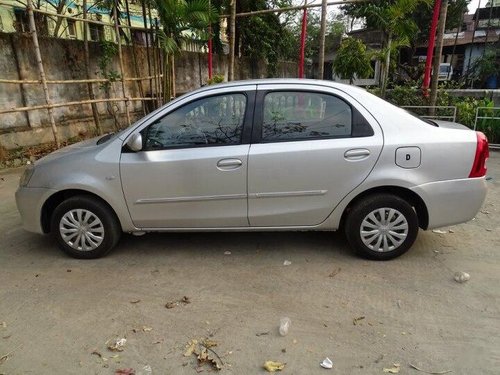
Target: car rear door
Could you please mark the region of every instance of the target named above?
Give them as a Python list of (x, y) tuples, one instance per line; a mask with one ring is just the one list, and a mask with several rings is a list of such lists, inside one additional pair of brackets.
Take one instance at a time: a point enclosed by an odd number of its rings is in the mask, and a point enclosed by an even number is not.
[(157, 116), (139, 129), (143, 139), (143, 149), (137, 153), (123, 148), (120, 164), (120, 169), (123, 191), (132, 220), (137, 227), (146, 229), (240, 227), (248, 226), (247, 209), (247, 162), (256, 85), (245, 85), (237, 88), (224, 88), (211, 90), (207, 93), (198, 94), (192, 99), (186, 99), (173, 109), (163, 115)]
[(292, 226), (314, 226), (324, 221), (343, 198), (366, 178), (376, 163), (383, 146), (383, 135), (378, 123), (355, 99), (344, 92), (327, 86), (313, 85), (270, 84), (258, 86), (251, 147), (249, 153), (248, 176), (248, 204), (250, 225), (257, 227)]

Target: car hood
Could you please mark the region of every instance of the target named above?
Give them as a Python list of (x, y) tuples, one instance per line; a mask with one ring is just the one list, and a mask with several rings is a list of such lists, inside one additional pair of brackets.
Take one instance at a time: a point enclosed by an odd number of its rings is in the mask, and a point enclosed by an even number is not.
[(98, 145), (97, 142), (102, 136), (97, 137), (70, 145), (57, 150), (43, 157), (35, 162), (35, 166), (46, 164), (46, 163), (66, 156), (70, 154), (72, 155), (78, 153), (87, 151), (93, 148), (98, 148), (102, 145)]

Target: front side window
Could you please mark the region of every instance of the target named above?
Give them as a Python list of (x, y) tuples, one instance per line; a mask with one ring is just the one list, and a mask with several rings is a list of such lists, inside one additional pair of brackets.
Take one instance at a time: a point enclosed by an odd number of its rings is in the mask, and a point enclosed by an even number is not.
[(222, 95), (199, 99), (177, 109), (156, 121), (141, 132), (143, 136), (145, 150), (154, 150), (170, 148), (193, 147), (207, 145), (232, 145), (241, 143), (241, 138), (246, 106), (246, 95), (237, 93)]
[(266, 95), (264, 99), (262, 137), (262, 141), (301, 140), (351, 136), (352, 124), (352, 111), (350, 106), (343, 100), (334, 96), (325, 94), (305, 92), (273, 92)]

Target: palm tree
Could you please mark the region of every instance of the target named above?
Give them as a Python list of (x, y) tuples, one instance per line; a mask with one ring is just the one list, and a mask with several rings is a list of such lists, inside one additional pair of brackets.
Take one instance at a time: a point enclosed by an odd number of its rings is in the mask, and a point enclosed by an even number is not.
[(165, 101), (170, 99), (173, 94), (175, 95), (175, 78), (174, 55), (180, 51), (183, 44), (188, 40), (192, 42), (194, 38), (200, 41), (207, 40), (207, 29), (209, 24), (218, 20), (217, 12), (210, 4), (210, 0), (151, 0), (151, 6), (157, 10), (161, 28), (158, 32), (161, 47), (165, 57), (165, 62), (163, 72), (163, 96)]

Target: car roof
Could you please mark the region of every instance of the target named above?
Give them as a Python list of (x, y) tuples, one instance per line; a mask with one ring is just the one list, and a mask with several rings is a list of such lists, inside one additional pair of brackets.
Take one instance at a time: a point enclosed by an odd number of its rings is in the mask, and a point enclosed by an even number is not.
[(348, 92), (351, 91), (365, 91), (365, 90), (356, 86), (324, 80), (289, 78), (272, 78), (268, 79), (257, 79), (234, 81), (211, 85), (207, 85), (195, 91), (197, 92), (206, 91), (217, 88), (228, 87), (235, 87), (249, 85), (255, 85), (290, 84), (299, 86), (323, 86), (335, 88)]

